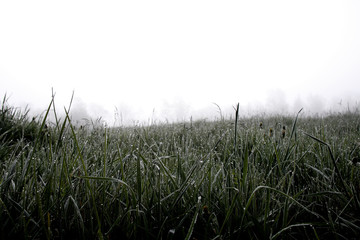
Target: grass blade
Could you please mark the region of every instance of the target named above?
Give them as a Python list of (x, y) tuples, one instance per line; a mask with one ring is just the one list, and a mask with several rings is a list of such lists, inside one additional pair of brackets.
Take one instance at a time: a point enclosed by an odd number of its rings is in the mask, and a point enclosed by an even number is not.
[(195, 213), (192, 219), (192, 221), (187, 234), (185, 238), (185, 240), (189, 240), (191, 238), (194, 228), (195, 225), (198, 217), (199, 212), (201, 208), (201, 198), (199, 195), (198, 199), (197, 206), (195, 210)]

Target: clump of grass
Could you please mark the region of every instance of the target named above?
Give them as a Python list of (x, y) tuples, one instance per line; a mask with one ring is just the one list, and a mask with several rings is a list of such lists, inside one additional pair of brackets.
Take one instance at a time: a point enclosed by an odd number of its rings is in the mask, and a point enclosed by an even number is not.
[(38, 125), (34, 118), (30, 123), (27, 118), (28, 110), (22, 112), (18, 109), (15, 108), (8, 105), (6, 95), (3, 99), (2, 104), (0, 111), (0, 133), (1, 139), (5, 142), (16, 142), (23, 138), (27, 140), (31, 141), (35, 139), (37, 133), (37, 129)]
[[(203, 120), (180, 123), (111, 128), (89, 121), (87, 126), (80, 128), (74, 127), (69, 117), (70, 107), (65, 110), (66, 117), (63, 121), (57, 118), (53, 98), (42, 120), (33, 122), (26, 120), (26, 114), (15, 113), (13, 108), (3, 105), (3, 112), (10, 115), (1, 115), (9, 124), (7, 130), (2, 133), (0, 148), (14, 147), (17, 151), (9, 151), (2, 155), (0, 161), (0, 238), (83, 239), (90, 238), (161, 239), (290, 239), (359, 238), (360, 226), (359, 212), (360, 170), (356, 161), (360, 156), (358, 123), (360, 119), (358, 112), (321, 118), (294, 116), (277, 116), (241, 118), (237, 106), (234, 120), (208, 121)], [(25, 128), (34, 123), (33, 138), (24, 137)], [(55, 123), (45, 128), (49, 114), (54, 114)], [(286, 133), (284, 126), (291, 126)], [(307, 135), (297, 134), (305, 131)], [(270, 127), (273, 131), (270, 139)]]
[(29, 109), (25, 109), (24, 113), (21, 110), (8, 105), (6, 96), (4, 96), (1, 107), (0, 112), (0, 159), (3, 159), (6, 155), (11, 154), (19, 154), (26, 145), (33, 142), (37, 139), (42, 142), (47, 141), (51, 139), (49, 129), (48, 131), (47, 126), (40, 131), (41, 124), (34, 116), (30, 122), (28, 115)]

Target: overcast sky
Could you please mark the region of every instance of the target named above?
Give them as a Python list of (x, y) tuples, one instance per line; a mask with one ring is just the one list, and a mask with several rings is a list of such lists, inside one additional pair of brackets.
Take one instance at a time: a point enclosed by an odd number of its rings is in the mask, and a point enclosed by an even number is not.
[(267, 111), (274, 112), (297, 112), (301, 107), (313, 112), (344, 107), (349, 103), (356, 104), (360, 99), (360, 1), (332, 0), (270, 1), (195, 1), (77, 1), (0, 1), (0, 93), (2, 98), (6, 92), (10, 103), (19, 106), (28, 105), (35, 113), (44, 110), (51, 100), (51, 88), (56, 92), (55, 100), (61, 112), (62, 106), (68, 105), (73, 91), (75, 92), (74, 113), (77, 117), (101, 116), (108, 121), (146, 121), (153, 119), (170, 121), (219, 115), (215, 103), (227, 112), (239, 101), (242, 113)]

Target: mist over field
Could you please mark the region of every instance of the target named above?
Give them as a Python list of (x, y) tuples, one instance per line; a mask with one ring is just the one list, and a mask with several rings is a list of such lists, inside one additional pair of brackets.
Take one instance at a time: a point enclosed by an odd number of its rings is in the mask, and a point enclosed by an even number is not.
[(0, 239), (192, 239), (360, 239), (360, 0), (355, 0), (265, 0), (249, 1), (169, 0), (105, 1), (71, 0), (54, 1), (42, 0), (19, 0), (15, 1), (0, 1), (0, 96), (3, 100), (0, 110)]
[(220, 117), (218, 105), (226, 118), (233, 113), (233, 106), (240, 102), (240, 114), (244, 116), (256, 114), (293, 114), (304, 107), (304, 114), (344, 111), (356, 107), (360, 98), (360, 26), (360, 1), (310, 1), (292, 2), (279, 0), (275, 1), (238, 2), (184, 1), (173, 3), (162, 1), (118, 2), (100, 3), (84, 1), (53, 3), (41, 1), (21, 1), (17, 4), (10, 2), (0, 2), (0, 96), (8, 95), (10, 105), (21, 107), (29, 106), (34, 115), (43, 113), (51, 99), (51, 88), (55, 93), (56, 105), (62, 115), (64, 106), (68, 107), (73, 91), (75, 96), (72, 107), (72, 114), (75, 121), (100, 117), (111, 125), (175, 121), (205, 118), (212, 119)]
[[(192, 120), (200, 120), (205, 119), (210, 121), (224, 118), (228, 119), (234, 117), (236, 102), (232, 104), (219, 104), (215, 102), (210, 102), (203, 106), (194, 106), (185, 99), (177, 98), (170, 101), (165, 101), (158, 105), (152, 108), (136, 104), (120, 104), (112, 109), (107, 109), (99, 104), (93, 103), (88, 104), (80, 98), (75, 95), (71, 107), (70, 116), (75, 124), (84, 124), (97, 120), (111, 126), (148, 125), (160, 123), (185, 122)], [(290, 101), (285, 92), (281, 90), (271, 91), (264, 102), (256, 101), (246, 104), (239, 102), (240, 106), (239, 117), (282, 115), (287, 116), (293, 116), (302, 108), (302, 116), (323, 116), (331, 114), (343, 113), (347, 111), (355, 112), (359, 110), (359, 102), (353, 97), (328, 99), (317, 95), (308, 95), (305, 99), (298, 97)], [(30, 109), (30, 116), (38, 116), (45, 112), (46, 108), (42, 109), (32, 109), (33, 106), (26, 104)], [(69, 108), (70, 99), (68, 104), (62, 106), (57, 104), (58, 115), (63, 118), (65, 117), (64, 107)], [(55, 95), (55, 103), (58, 102)], [(21, 108), (26, 108), (24, 104)], [(51, 115), (49, 119), (53, 119)]]

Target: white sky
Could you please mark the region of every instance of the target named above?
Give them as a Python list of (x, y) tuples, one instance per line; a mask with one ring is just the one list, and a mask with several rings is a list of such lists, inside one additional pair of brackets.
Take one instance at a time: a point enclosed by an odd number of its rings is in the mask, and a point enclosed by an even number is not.
[(283, 111), (295, 112), (301, 107), (313, 111), (319, 111), (337, 104), (342, 99), (344, 104), (360, 101), (360, 1), (332, 0), (270, 1), (195, 1), (73, 1), (0, 1), (0, 97), (7, 93), (10, 102), (17, 106), (29, 105), (34, 111), (45, 110), (51, 99), (51, 87), (55, 90), (58, 109), (68, 105), (73, 89), (76, 95), (73, 110), (88, 116), (102, 115), (107, 121), (113, 121), (115, 108), (121, 113), (124, 121), (136, 120), (146, 121), (150, 118), (171, 120), (218, 115), (214, 101), (226, 112), (239, 101), (243, 111)]

